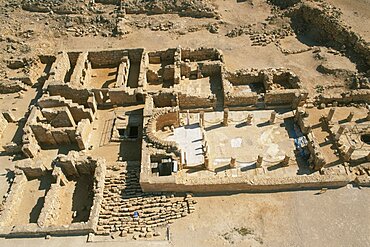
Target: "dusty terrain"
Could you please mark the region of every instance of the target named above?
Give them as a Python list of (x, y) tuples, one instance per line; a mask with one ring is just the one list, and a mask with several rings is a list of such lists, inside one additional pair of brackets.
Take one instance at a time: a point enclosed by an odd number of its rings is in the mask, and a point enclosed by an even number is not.
[[(8, 195), (11, 176), (8, 171), (15, 168), (14, 162), (25, 158), (23, 154), (15, 153), (10, 154), (2, 147), (11, 142), (20, 146), (30, 107), (41, 97), (43, 84), (49, 75), (50, 65), (45, 61), (62, 51), (85, 51), (110, 49), (143, 48), (152, 51), (178, 47), (212, 47), (222, 50), (226, 69), (231, 73), (240, 69), (253, 68), (259, 69), (284, 67), (292, 70), (300, 79), (308, 93), (307, 106), (320, 106), (321, 99), (331, 95), (343, 95), (357, 89), (370, 89), (370, 63), (351, 48), (334, 39), (333, 34), (322, 34), (325, 30), (315, 31), (315, 26), (303, 22), (303, 15), (297, 7), (303, 1), (232, 0), (124, 1), (52, 0), (16, 0), (12, 1), (0, 0), (0, 112), (9, 111), (15, 116), (15, 121), (9, 123), (3, 131), (0, 142), (0, 195), (5, 200)], [(184, 218), (175, 221), (170, 227), (170, 240), (166, 241), (164, 229), (160, 240), (151, 241), (115, 240), (96, 237), (96, 241), (87, 246), (286, 246), (370, 246), (369, 189), (349, 186), (337, 190), (282, 192), (277, 193), (214, 195), (194, 195), (196, 211)], [(86, 153), (95, 157), (104, 157), (109, 164), (119, 161), (140, 161), (142, 140), (108, 143), (110, 136), (104, 132), (112, 123), (116, 113), (109, 109), (98, 110), (92, 132), (104, 133), (103, 137), (93, 137)], [(346, 24), (369, 48), (370, 40), (370, 0), (305, 0), (319, 4), (331, 16)], [(88, 220), (91, 195), (84, 193), (91, 189), (89, 177), (83, 189), (72, 194), (76, 188), (73, 181), (64, 189), (66, 199), (59, 208), (61, 217), (56, 224), (66, 224)], [(45, 184), (37, 179), (28, 181), (22, 197), (22, 206), (12, 220), (12, 225), (22, 225), (37, 222), (50, 182)], [(0, 239), (0, 246), (81, 246), (87, 242), (85, 237), (53, 237), (49, 240), (39, 239)], [(90, 87), (112, 88), (108, 82), (116, 77), (114, 68), (92, 68), (94, 79)], [(67, 154), (75, 146), (61, 146), (57, 149), (42, 149), (39, 157), (49, 169), (57, 154)], [(253, 149), (253, 141), (261, 137), (257, 130), (252, 135), (240, 134), (233, 126), (222, 130), (222, 136), (231, 134), (236, 137), (242, 137), (250, 142), (247, 147)], [(211, 137), (216, 153), (213, 158), (222, 158), (224, 142), (216, 129)], [(329, 164), (336, 165), (337, 156), (329, 145), (321, 145)], [(313, 131), (321, 144), (326, 143), (329, 136), (328, 132), (315, 127)], [(255, 157), (255, 153), (236, 153), (226, 150), (226, 154), (246, 161)], [(327, 114), (327, 110), (318, 111), (309, 109), (312, 125), (316, 124), (323, 113)], [(364, 103), (350, 105), (361, 114), (354, 119), (359, 121), (366, 112)], [(289, 167), (275, 172), (284, 175), (297, 173), (298, 169)], [(345, 118), (349, 112), (349, 108), (336, 114), (336, 123)], [(293, 155), (293, 142), (286, 137), (285, 149)], [(86, 198), (88, 202), (74, 205), (73, 197)], [(268, 159), (285, 154), (279, 150), (271, 154), (266, 150)], [(208, 93), (208, 79), (203, 78), (202, 93)], [(117, 109), (126, 111), (142, 109), (142, 105)], [(182, 90), (199, 86), (186, 81)], [(285, 135), (279, 135), (281, 127), (275, 127), (276, 141)], [(154, 85), (149, 90), (156, 91), (158, 87)], [(72, 214), (78, 211), (77, 219)], [(264, 121), (270, 117), (266, 114)]]

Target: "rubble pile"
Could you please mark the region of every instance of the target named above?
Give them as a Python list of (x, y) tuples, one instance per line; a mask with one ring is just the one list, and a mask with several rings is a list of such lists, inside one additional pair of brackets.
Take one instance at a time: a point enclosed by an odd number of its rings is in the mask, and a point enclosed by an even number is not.
[(288, 36), (294, 35), (294, 32), (290, 25), (289, 18), (286, 18), (287, 13), (289, 13), (289, 10), (282, 10), (275, 6), (271, 6), (271, 15), (266, 18), (263, 22), (239, 26), (227, 32), (226, 36), (232, 38), (240, 36), (244, 34), (249, 36), (253, 46), (265, 46), (271, 43), (274, 43)]
[(86, 6), (83, 1), (79, 1), (73, 0), (75, 1), (63, 0), (25, 0), (23, 1), (22, 2), (22, 8), (25, 10), (33, 12), (51, 12), (51, 11), (58, 14), (81, 14), (85, 11), (86, 7)]
[(195, 202), (190, 194), (185, 197), (176, 197), (172, 195), (157, 193), (144, 193), (141, 189), (139, 182), (140, 166), (136, 164), (131, 164), (121, 163), (108, 172), (106, 176), (103, 201), (97, 228), (97, 234), (102, 235), (110, 235), (114, 238), (120, 236), (122, 237), (131, 236), (135, 239), (140, 238), (151, 238), (159, 235), (160, 233), (155, 231), (156, 227), (164, 226), (173, 222), (173, 220), (184, 217), (195, 210), (194, 206)]
[[(200, 0), (162, 0), (156, 1), (134, 0), (129, 0), (124, 3), (127, 14), (167, 14), (171, 13), (174, 14), (178, 14), (181, 16), (186, 16), (198, 18), (203, 18), (205, 17), (210, 18), (214, 18), (218, 16), (215, 7), (208, 0), (204, 1)], [(104, 0), (98, 0), (95, 2), (106, 3), (110, 3), (114, 2), (119, 5), (120, 1)]]

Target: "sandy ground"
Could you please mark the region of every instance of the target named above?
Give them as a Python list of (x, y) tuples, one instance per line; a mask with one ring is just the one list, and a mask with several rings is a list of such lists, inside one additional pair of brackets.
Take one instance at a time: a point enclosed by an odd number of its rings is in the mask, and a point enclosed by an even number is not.
[(170, 242), (164, 241), (132, 241), (126, 242), (118, 241), (86, 243), (86, 237), (53, 237), (49, 240), (41, 239), (4, 239), (0, 241), (0, 246), (26, 246), (31, 247), (36, 246), (40, 247), (47, 246), (89, 246), (93, 247), (137, 246), (223, 246), (259, 246), (280, 247), (284, 246), (311, 247), (321, 246), (334, 247), (365, 247), (370, 245), (370, 220), (369, 216), (370, 188), (353, 188), (349, 186), (335, 190), (329, 190), (322, 194), (315, 190), (305, 191), (257, 194), (248, 193), (229, 195), (207, 196), (197, 197), (196, 211), (192, 214), (175, 222), (170, 228)]
[(335, 6), (340, 8), (343, 13), (342, 17), (345, 22), (349, 24), (352, 28), (352, 30), (360, 34), (366, 41), (370, 42), (370, 30), (365, 20), (369, 21), (370, 17), (370, 12), (368, 8), (370, 5), (370, 0), (326, 0)]

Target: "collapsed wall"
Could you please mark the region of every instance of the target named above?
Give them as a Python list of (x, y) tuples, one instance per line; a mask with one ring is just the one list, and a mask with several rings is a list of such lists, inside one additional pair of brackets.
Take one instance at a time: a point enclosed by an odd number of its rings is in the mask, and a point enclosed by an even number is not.
[(331, 13), (332, 9), (324, 8), (318, 3), (308, 1), (304, 1), (301, 5), (292, 12), (292, 19), (295, 25), (299, 25), (298, 28), (309, 29), (313, 30), (318, 37), (320, 43), (324, 43), (341, 50), (345, 49), (349, 53), (355, 56), (357, 60), (356, 62), (366, 73), (370, 68), (370, 47), (362, 37), (350, 29), (350, 27), (343, 23), (335, 12)]
[[(178, 14), (181, 16), (186, 16), (198, 18), (213, 18), (217, 16), (216, 8), (208, 1), (197, 0), (190, 2), (188, 0), (172, 1), (166, 1), (162, 0), (158, 1), (146, 1), (142, 0), (136, 1), (134, 0), (124, 1), (123, 5), (125, 9), (128, 14)], [(119, 0), (96, 0), (97, 3), (110, 4), (119, 5), (123, 3)]]

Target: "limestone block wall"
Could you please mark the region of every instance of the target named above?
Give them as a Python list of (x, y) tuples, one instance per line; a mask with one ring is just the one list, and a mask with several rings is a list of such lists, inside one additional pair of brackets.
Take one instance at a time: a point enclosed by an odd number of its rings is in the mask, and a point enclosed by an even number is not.
[(223, 55), (222, 51), (218, 50), (219, 49), (202, 47), (201, 48), (195, 49), (185, 48), (181, 48), (181, 60), (183, 61), (187, 59), (191, 61), (195, 61), (212, 60), (219, 60), (223, 63)]
[[(103, 196), (104, 185), (106, 170), (105, 159), (95, 159), (77, 152), (72, 152), (67, 155), (60, 155), (55, 161), (54, 169), (52, 173), (56, 180), (52, 184), (45, 197), (45, 200), (38, 219), (37, 224), (31, 224), (10, 226), (10, 223), (14, 217), (18, 217), (16, 213), (20, 206), (24, 185), (28, 181), (22, 170), (15, 170), (15, 178), (11, 187), (9, 195), (4, 205), (6, 209), (0, 213), (0, 236), (33, 236), (50, 234), (54, 235), (75, 234), (86, 234), (96, 231), (99, 214)], [(74, 179), (84, 174), (89, 175), (93, 177), (93, 199), (88, 220), (85, 222), (72, 223), (68, 225), (58, 225), (56, 222), (60, 216), (60, 205), (65, 199), (60, 190), (65, 183), (68, 183), (64, 173), (60, 171), (60, 167), (64, 163), (59, 161), (59, 157), (70, 163), (73, 163), (77, 176), (70, 179)], [(63, 180), (63, 184), (59, 182)]]
[(203, 108), (214, 107), (216, 107), (216, 97), (215, 95), (211, 95), (207, 97), (194, 95), (191, 95), (179, 92), (178, 95), (179, 105), (181, 109)]
[(173, 125), (175, 128), (178, 127), (179, 127), (179, 121), (180, 123), (179, 116), (179, 112), (177, 111), (171, 112), (173, 111), (168, 111), (168, 112), (157, 116), (155, 122), (156, 123), (155, 128), (156, 131), (162, 130), (164, 126), (169, 126)]
[[(133, 63), (140, 63), (139, 71), (138, 84), (138, 88), (142, 88), (146, 85), (147, 81), (147, 72), (146, 74), (147, 68), (147, 59), (146, 54), (144, 51), (144, 49), (138, 49), (134, 50), (131, 50), (129, 54), (130, 59), (132, 62)], [(136, 60), (139, 59), (139, 61)]]
[(170, 82), (174, 81), (175, 77), (175, 65), (167, 65), (163, 68), (163, 72), (162, 77), (164, 81), (172, 81)]
[(8, 124), (7, 120), (4, 118), (3, 114), (0, 114), (0, 137), (1, 137)]
[(115, 86), (117, 88), (124, 88), (127, 86), (128, 76), (129, 78), (130, 62), (128, 58), (129, 57), (123, 57), (122, 61), (119, 66), (118, 69), (116, 80), (117, 80)]
[(51, 126), (47, 124), (37, 123), (33, 124), (31, 124), (30, 127), (33, 132), (38, 143), (41, 144), (53, 146), (56, 146), (57, 144), (51, 131)]
[(38, 105), (43, 109), (48, 108), (52, 108), (66, 106), (69, 110), (75, 122), (77, 123), (83, 119), (88, 119), (92, 122), (94, 118), (94, 114), (92, 110), (88, 108), (85, 108), (84, 105), (80, 105), (76, 103), (75, 103), (71, 100), (65, 99), (64, 97), (58, 96), (51, 96), (45, 95), (38, 101)]
[(144, 133), (146, 138), (146, 141), (156, 148), (161, 149), (167, 150), (169, 152), (174, 152), (180, 155), (180, 149), (177, 143), (173, 141), (167, 141), (160, 139), (162, 138), (157, 137), (156, 132), (161, 129), (165, 126), (169, 126), (173, 125), (174, 127), (178, 127), (180, 123), (179, 114), (179, 108), (163, 108), (156, 111), (148, 120), (146, 124), (144, 129)]
[(297, 102), (298, 106), (300, 103), (299, 102), (304, 102), (307, 98), (308, 97), (308, 93), (304, 90), (292, 89), (284, 89), (286, 90), (281, 90), (269, 91), (265, 94), (265, 98), (264, 100), (266, 105), (283, 105), (292, 106), (294, 102), (295, 101), (300, 101), (298, 102)]
[(249, 69), (251, 70), (241, 70), (237, 71), (234, 73), (229, 72), (225, 72), (224, 75), (225, 79), (229, 81), (232, 85), (238, 85), (259, 84), (263, 84), (267, 79), (267, 75), (261, 70), (253, 69)]
[(112, 50), (94, 51), (90, 51), (88, 55), (88, 59), (92, 64), (92, 68), (101, 67), (118, 66), (122, 61), (123, 56), (128, 56), (132, 63), (133, 62), (141, 62), (143, 56), (144, 50), (143, 48), (138, 48), (136, 49), (130, 49)]
[(59, 106), (61, 107), (45, 108), (41, 109), (42, 114), (53, 127), (73, 127), (76, 125), (72, 115), (70, 112), (68, 107), (64, 106)]
[(0, 93), (2, 94), (13, 93), (18, 92), (22, 90), (27, 90), (27, 86), (28, 87), (26, 84), (19, 80), (11, 80), (3, 78), (1, 78), (0, 83)]
[(108, 90), (108, 96), (112, 105), (130, 105), (138, 103), (137, 101), (136, 94), (133, 92), (128, 92), (124, 90), (120, 89), (114, 89), (114, 88)]
[[(228, 107), (252, 106), (256, 105), (258, 100), (258, 94), (255, 92), (244, 92), (239, 90), (235, 90), (234, 86), (235, 84), (233, 84), (227, 79), (225, 78), (227, 77), (226, 73), (222, 73), (223, 88), (224, 96), (224, 105)], [(228, 78), (237, 83), (247, 83), (250, 81), (247, 79), (243, 79), (243, 76), (237, 77), (230, 76), (232, 77), (228, 77)], [(255, 80), (254, 76), (252, 80), (253, 81)], [(238, 85), (244, 85), (242, 84), (237, 84)]]
[(321, 151), (319, 143), (313, 133), (312, 130), (311, 126), (308, 124), (306, 116), (304, 111), (303, 108), (298, 108), (295, 117), (295, 121), (296, 123), (300, 128), (303, 134), (305, 134), (308, 142), (307, 146), (310, 153), (309, 161), (311, 166), (316, 170), (319, 170), (324, 167), (327, 162), (326, 161)]
[(105, 164), (105, 162), (102, 158), (97, 160), (80, 152), (74, 151), (70, 151), (67, 155), (61, 154), (56, 158), (55, 162), (54, 162), (56, 166), (61, 167), (62, 170), (65, 175), (68, 179), (78, 178), (80, 176), (84, 174), (87, 175), (94, 175), (95, 169), (97, 166), (98, 162), (101, 162)]
[(55, 81), (48, 86), (48, 91), (50, 96), (60, 96), (66, 99), (69, 99), (76, 103), (80, 105), (85, 105), (83, 106), (88, 107), (88, 103), (89, 99), (94, 95), (87, 89), (76, 87), (71, 85), (65, 84), (59, 81)]
[(221, 76), (223, 65), (223, 63), (218, 61), (214, 62), (215, 61), (207, 61), (209, 62), (200, 63), (200, 67), (202, 75), (205, 76)]
[(178, 103), (177, 94), (176, 94), (172, 91), (168, 92), (164, 91), (162, 91), (152, 95), (155, 107), (174, 107), (178, 106)]
[(24, 135), (23, 133), (22, 140), (22, 147), (21, 149), (24, 154), (29, 158), (34, 158), (38, 153), (40, 149), (41, 149), (35, 136), (30, 126), (30, 124), (34, 122), (38, 114), (40, 114), (38, 109), (36, 106), (32, 106), (32, 107), (29, 113), (27, 121), (23, 129)]
[(149, 52), (147, 53), (149, 58), (149, 63), (154, 64), (159, 64), (166, 61), (166, 63), (170, 64), (174, 64), (174, 58), (176, 50), (176, 48), (171, 48), (166, 50), (160, 51)]
[(91, 122), (87, 119), (83, 119), (78, 123), (77, 127), (54, 128), (50, 124), (35, 122), (29, 125), (39, 145), (44, 145), (54, 147), (61, 145), (65, 145), (76, 144), (82, 150), (87, 148), (91, 131), (92, 126)]
[(180, 72), (181, 76), (186, 76), (184, 77), (189, 78), (191, 73), (191, 63), (189, 62), (181, 62), (180, 67)]
[(128, 50), (106, 50), (104, 51), (90, 51), (88, 54), (88, 59), (91, 63), (93, 68), (117, 66), (121, 63), (121, 61), (124, 56), (128, 56), (129, 53)]
[(328, 104), (329, 103), (337, 102), (341, 104), (360, 103), (370, 103), (370, 90), (368, 89), (357, 89), (359, 90), (354, 90), (350, 91), (340, 94), (321, 94), (319, 98), (319, 102), (322, 103)]
[(75, 134), (75, 139), (78, 146), (80, 150), (83, 150), (88, 149), (88, 143), (89, 143), (92, 131), (92, 125), (88, 119), (83, 119), (78, 125)]
[(305, 176), (279, 177), (272, 177), (268, 178), (262, 177), (253, 177), (252, 179), (245, 176), (231, 177), (214, 177), (211, 179), (197, 176), (191, 177), (187, 176), (182, 178), (174, 176), (162, 177), (147, 176), (145, 173), (141, 173), (140, 180), (141, 189), (146, 192), (195, 192), (203, 193), (208, 192), (232, 192), (239, 191), (260, 192), (264, 191), (267, 192), (276, 191), (299, 190), (306, 188), (316, 189), (326, 187), (333, 188), (342, 187), (353, 181), (353, 177), (345, 175), (321, 175), (316, 173), (312, 175)]
[(51, 184), (51, 186), (45, 198), (44, 206), (41, 211), (38, 219), (37, 223), (39, 227), (45, 227), (54, 225), (56, 221), (58, 221), (61, 215), (60, 214), (58, 210), (59, 210), (61, 203), (63, 200), (63, 195), (59, 193), (59, 192), (61, 185), (59, 184)]
[(23, 193), (23, 189), (24, 185), (27, 181), (27, 177), (25, 176), (24, 172), (20, 170), (16, 170), (15, 173), (15, 177), (13, 181), (9, 195), (4, 204), (4, 210), (1, 212), (0, 217), (0, 227), (4, 227), (8, 225), (12, 220), (13, 217), (17, 217), (16, 211), (17, 211), (20, 205)]
[[(36, 139), (33, 134), (30, 134), (31, 130), (30, 131), (26, 133), (23, 137), (22, 141), (22, 145), (21, 150), (26, 157), (31, 158), (35, 158), (40, 150), (41, 148), (38, 143)], [(27, 136), (25, 139), (25, 135)]]
[(71, 76), (70, 83), (74, 85), (88, 85), (91, 77), (91, 67), (92, 67), (90, 62), (88, 59), (88, 52), (83, 52), (79, 54), (75, 67)]
[(319, 142), (318, 142), (316, 138), (312, 132), (311, 132), (307, 134), (308, 146), (307, 146), (309, 150), (310, 154), (309, 161), (313, 168), (313, 169), (318, 170), (319, 170), (324, 167), (326, 163), (327, 163), (320, 150)]
[(224, 105), (229, 107), (244, 106), (249, 106), (256, 105), (258, 101), (258, 94), (254, 92), (234, 92), (232, 93), (226, 93), (224, 99)]
[(38, 178), (44, 175), (45, 175), (46, 170), (45, 166), (48, 165), (43, 162), (45, 162), (42, 158), (38, 159), (33, 159), (29, 158), (27, 159), (19, 160), (14, 163), (16, 169), (22, 170), (25, 175), (29, 180)]
[(306, 135), (311, 132), (311, 127), (313, 126), (310, 126), (306, 117), (305, 116), (305, 112), (303, 108), (298, 108), (295, 117), (295, 121), (298, 126), (299, 126), (302, 133)]
[(55, 62), (53, 63), (49, 73), (49, 77), (47, 81), (44, 84), (43, 88), (45, 91), (49, 85), (50, 84), (55, 81), (60, 81), (62, 85), (63, 84), (64, 84), (65, 75), (66, 75), (71, 67), (69, 58), (67, 53), (66, 52), (62, 52), (56, 55), (56, 57)]

